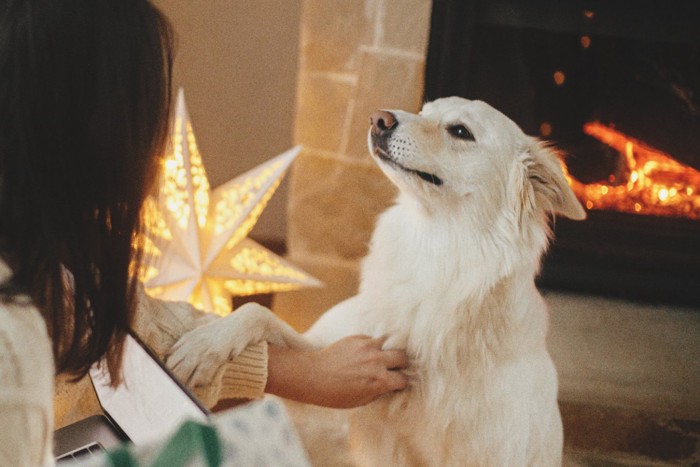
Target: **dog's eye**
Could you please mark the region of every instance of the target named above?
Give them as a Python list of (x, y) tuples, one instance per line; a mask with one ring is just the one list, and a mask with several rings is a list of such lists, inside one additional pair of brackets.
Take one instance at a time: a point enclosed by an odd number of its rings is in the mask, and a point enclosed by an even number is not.
[(475, 138), (471, 131), (463, 125), (458, 124), (456, 125), (452, 125), (447, 128), (448, 133), (452, 136), (456, 138), (466, 140), (475, 141)]

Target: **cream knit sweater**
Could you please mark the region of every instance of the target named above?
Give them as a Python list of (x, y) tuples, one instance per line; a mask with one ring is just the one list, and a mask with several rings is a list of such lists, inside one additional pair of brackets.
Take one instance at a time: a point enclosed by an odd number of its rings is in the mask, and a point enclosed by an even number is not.
[[(57, 377), (54, 393), (54, 367), (51, 343), (42, 317), (36, 308), (27, 300), (10, 304), (0, 303), (0, 467), (9, 466), (15, 467), (49, 465), (53, 464), (54, 399), (60, 408), (56, 416), (70, 422), (65, 412), (70, 412), (71, 401), (79, 399), (90, 386), (87, 377), (75, 384), (67, 384), (65, 378)], [(216, 317), (202, 313), (186, 303), (160, 301), (149, 297), (140, 289), (134, 329), (144, 342), (161, 358), (183, 333)], [(262, 397), (267, 377), (267, 343), (251, 343), (242, 353), (220, 368), (211, 384), (206, 386), (191, 388), (204, 403), (210, 406), (223, 399), (252, 399)], [(5, 281), (10, 275), (10, 269), (0, 260), (0, 281)]]

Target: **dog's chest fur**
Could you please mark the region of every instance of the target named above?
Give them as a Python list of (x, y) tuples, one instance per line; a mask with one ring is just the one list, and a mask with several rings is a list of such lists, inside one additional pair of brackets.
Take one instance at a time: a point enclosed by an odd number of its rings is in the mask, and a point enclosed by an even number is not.
[[(490, 433), (484, 425), (497, 420), (509, 409), (510, 391), (518, 391), (519, 364), (538, 366), (543, 358), (545, 368), (549, 360), (545, 346), (547, 319), (545, 308), (533, 282), (539, 256), (505, 257), (503, 251), (513, 251), (512, 245), (499, 250), (498, 243), (509, 243), (511, 239), (495, 238), (502, 230), (494, 220), (493, 230), (475, 231), (473, 228), (414, 209), (412, 205), (400, 203), (381, 215), (372, 240), (371, 253), (364, 259), (359, 297), (364, 314), (358, 321), (362, 327), (358, 332), (390, 336), (389, 344), (407, 349), (412, 365), (410, 389), (402, 394), (385, 398), (358, 411), (353, 419), (355, 436), (377, 437), (372, 433), (371, 420), (381, 419), (385, 435), (401, 439), (400, 444), (411, 451), (410, 456), (434, 464), (442, 457), (445, 462), (456, 461), (453, 451), (435, 447), (463, 443), (484, 450), (484, 441), (474, 429), (478, 426)], [(521, 251), (542, 251), (546, 237), (545, 231), (529, 237), (542, 244), (530, 245)], [(548, 392), (556, 392), (556, 375), (547, 374), (542, 383), (549, 386)], [(383, 461), (401, 462), (403, 453)], [(440, 433), (446, 441), (431, 439), (431, 433)], [(415, 420), (421, 420), (421, 428), (415, 426)], [(474, 459), (478, 463), (489, 459)]]
[[(366, 311), (361, 323), (373, 334), (388, 334), (407, 347), (413, 357), (421, 360), (430, 358), (447, 350), (458, 354), (463, 362), (485, 363), (485, 359), (509, 358), (509, 354), (528, 346), (528, 338), (536, 338), (535, 345), (543, 343), (546, 331), (546, 317), (543, 307), (531, 307), (533, 297), (538, 306), (541, 300), (532, 280), (538, 266), (534, 257), (504, 257), (504, 252), (514, 248), (499, 249), (497, 245), (510, 240), (494, 239), (495, 234), (487, 230), (476, 232), (467, 226), (414, 211), (410, 205), (399, 204), (384, 213), (379, 220), (372, 239), (371, 252), (364, 260), (359, 295)], [(529, 246), (541, 251), (545, 245)]]

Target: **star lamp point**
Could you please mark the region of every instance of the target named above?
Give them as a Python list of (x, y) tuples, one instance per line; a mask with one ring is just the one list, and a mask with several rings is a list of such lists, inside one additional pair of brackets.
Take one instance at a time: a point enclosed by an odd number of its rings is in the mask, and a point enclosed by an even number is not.
[(305, 287), (317, 287), (321, 285), (319, 281), (247, 237), (280, 183), (286, 171), (300, 151), (300, 147), (294, 147), (211, 191), (184, 99), (184, 93), (181, 88), (178, 93), (175, 116), (159, 178), (158, 192), (146, 201), (143, 212), (143, 231), (140, 238), (145, 258), (138, 274), (149, 295), (168, 300), (185, 300), (202, 310), (222, 315), (231, 313), (231, 297), (293, 290)]

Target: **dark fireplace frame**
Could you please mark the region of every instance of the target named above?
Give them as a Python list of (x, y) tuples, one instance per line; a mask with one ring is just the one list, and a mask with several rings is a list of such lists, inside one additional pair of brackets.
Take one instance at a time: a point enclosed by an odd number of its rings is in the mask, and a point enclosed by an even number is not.
[[(560, 218), (555, 221), (555, 242), (545, 258), (538, 284), (544, 288), (594, 294), (650, 303), (665, 303), (678, 304), (700, 309), (700, 221), (629, 214), (607, 211), (588, 211), (589, 218), (582, 223)], [(583, 26), (583, 14), (587, 11), (596, 12), (599, 21), (585, 25), (587, 33), (608, 33), (613, 30), (622, 36), (644, 38), (648, 35), (665, 41), (700, 44), (700, 2), (686, 1), (665, 2), (638, 0), (594, 1), (518, 0), (434, 0), (426, 68), (424, 97), (426, 101), (452, 95), (475, 98), (469, 95), (470, 62), (474, 53), (474, 39), (477, 29), (483, 24), (520, 28), (531, 28), (557, 31), (578, 32)]]

